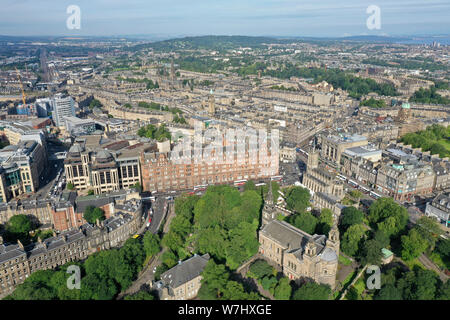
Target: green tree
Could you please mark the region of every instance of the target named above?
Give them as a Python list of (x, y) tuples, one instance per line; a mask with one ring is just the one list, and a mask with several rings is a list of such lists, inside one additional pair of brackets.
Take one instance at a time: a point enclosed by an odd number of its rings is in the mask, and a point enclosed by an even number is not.
[(141, 290), (143, 291), (139, 291), (139, 292), (132, 295), (128, 295), (124, 297), (124, 300), (155, 300), (155, 296), (152, 293), (145, 290)]
[(320, 284), (314, 282), (310, 282), (303, 285), (294, 292), (293, 297), (294, 300), (328, 300), (331, 293), (331, 289), (328, 285)]
[(392, 284), (388, 284), (384, 286), (375, 294), (374, 299), (377, 300), (402, 300), (402, 292)]
[(229, 274), (223, 264), (216, 264), (213, 259), (210, 259), (206, 265), (202, 273), (202, 288), (206, 283), (207, 290), (202, 290), (206, 293), (210, 292), (214, 292), (216, 298), (220, 298), (225, 289), (227, 283), (229, 278)]
[(372, 203), (369, 209), (368, 216), (369, 221), (375, 229), (381, 229), (390, 237), (397, 234), (405, 228), (409, 217), (407, 210), (402, 206), (398, 204), (391, 198), (380, 198)]
[(309, 205), (310, 198), (310, 194), (308, 190), (308, 189), (300, 187), (292, 187), (287, 190), (286, 196), (286, 200), (287, 208), (291, 210), (294, 210), (299, 213), (303, 213)]
[(11, 217), (6, 225), (6, 231), (9, 239), (13, 238), (14, 239), (20, 239), (23, 241), (28, 239), (28, 234), (33, 228), (32, 223), (29, 216), (22, 214), (18, 214)]
[(274, 295), (275, 299), (280, 300), (289, 300), (292, 292), (292, 288), (289, 282), (290, 282), (288, 278), (284, 277), (282, 277), (279, 281), (276, 287), (275, 286)]
[(426, 249), (428, 245), (426, 241), (420, 234), (417, 230), (413, 228), (409, 231), (408, 235), (401, 236), (401, 240), (402, 248), (401, 253), (402, 259), (407, 260), (412, 260), (420, 256)]
[(101, 209), (93, 206), (90, 206), (86, 207), (83, 217), (86, 221), (92, 224), (95, 224), (97, 220), (101, 221), (105, 219), (104, 211)]
[(325, 208), (323, 209), (322, 209), (319, 217), (318, 224), (316, 228), (316, 233), (321, 234), (323, 234), (327, 235), (333, 225), (333, 214), (331, 210), (326, 208)]
[(144, 236), (143, 239), (143, 246), (147, 257), (152, 257), (158, 253), (161, 249), (160, 244), (160, 240), (159, 236), (147, 231)]
[(73, 190), (74, 189), (74, 185), (70, 182), (69, 181), (66, 185), (66, 188), (69, 190)]
[(361, 224), (358, 224), (350, 226), (344, 234), (341, 243), (341, 247), (342, 251), (348, 255), (353, 256), (358, 252), (359, 246), (365, 234), (365, 227)]
[(313, 234), (316, 229), (317, 223), (318, 223), (318, 219), (309, 212), (305, 212), (301, 213), (298, 213), (291, 216), (289, 220), (296, 227), (310, 234)]
[(354, 207), (350, 206), (343, 209), (341, 213), (340, 223), (339, 225), (341, 230), (339, 231), (344, 232), (351, 226), (363, 223), (364, 214), (359, 210)]
[(382, 247), (379, 242), (374, 239), (370, 239), (372, 240), (365, 241), (362, 246), (361, 258), (363, 264), (379, 265), (381, 264), (382, 256), (382, 250), (381, 252)]
[(273, 267), (268, 264), (265, 260), (264, 260), (259, 259), (254, 262), (251, 265), (247, 274), (250, 277), (256, 279), (261, 279), (266, 276), (274, 274), (273, 273)]

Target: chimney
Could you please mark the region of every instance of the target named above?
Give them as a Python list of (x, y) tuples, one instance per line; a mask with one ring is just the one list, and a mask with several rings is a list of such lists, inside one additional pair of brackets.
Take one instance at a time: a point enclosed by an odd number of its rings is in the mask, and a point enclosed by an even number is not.
[(4, 237), (0, 236), (0, 245), (4, 244), (3, 243), (3, 238)]
[(21, 249), (24, 249), (24, 247), (20, 240), (17, 240), (17, 243)]
[(41, 237), (38, 237), (38, 243), (42, 243), (42, 241)]
[(57, 235), (54, 229), (53, 231), (53, 237), (56, 237)]
[(178, 264), (179, 266), (182, 262), (180, 259), (178, 262)]
[(96, 221), (96, 225), (99, 227), (101, 227), (100, 221), (98, 218)]

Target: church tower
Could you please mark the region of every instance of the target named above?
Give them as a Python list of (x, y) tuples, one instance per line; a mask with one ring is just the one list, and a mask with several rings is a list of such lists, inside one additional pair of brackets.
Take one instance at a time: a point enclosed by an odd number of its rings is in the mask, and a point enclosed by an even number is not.
[(319, 158), (319, 152), (316, 150), (314, 149), (309, 152), (309, 153), (307, 161), (307, 170), (317, 169), (318, 168)]
[(276, 213), (275, 206), (273, 202), (273, 198), (272, 185), (271, 181), (269, 181), (269, 190), (265, 199), (264, 200), (264, 206), (262, 210), (262, 226), (263, 226), (276, 219)]
[(326, 247), (328, 247), (334, 250), (339, 257), (340, 244), (339, 235), (339, 231), (335, 222), (334, 224), (329, 232), (327, 241), (326, 242)]

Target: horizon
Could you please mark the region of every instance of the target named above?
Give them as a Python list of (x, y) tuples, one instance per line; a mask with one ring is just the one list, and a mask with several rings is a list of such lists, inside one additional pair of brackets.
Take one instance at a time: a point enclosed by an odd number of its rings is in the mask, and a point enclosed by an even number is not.
[[(249, 0), (242, 2), (231, 0), (225, 4), (218, 1), (199, 0), (189, 4), (181, 0), (171, 0), (165, 3), (155, 1), (133, 0), (125, 2), (121, 0), (71, 1), (42, 0), (38, 2), (27, 0), (3, 0), (3, 18), (0, 24), (0, 35), (22, 37), (117, 37), (150, 36), (171, 38), (212, 35), (232, 35), (278, 37), (338, 38), (356, 36), (378, 36), (401, 37), (450, 35), (450, 22), (448, 18), (450, 11), (450, 2), (443, 0), (420, 1), (414, 0), (399, 0), (393, 3), (387, 0), (372, 1), (366, 0), (359, 1), (345, 0), (344, 3), (336, 4), (331, 0), (325, 0), (320, 3), (309, 4), (304, 1), (284, 0)], [(80, 29), (69, 29), (66, 23), (70, 15), (67, 10), (72, 4), (80, 8)], [(371, 15), (367, 10), (375, 4), (380, 10), (380, 28), (369, 29), (366, 23)]]

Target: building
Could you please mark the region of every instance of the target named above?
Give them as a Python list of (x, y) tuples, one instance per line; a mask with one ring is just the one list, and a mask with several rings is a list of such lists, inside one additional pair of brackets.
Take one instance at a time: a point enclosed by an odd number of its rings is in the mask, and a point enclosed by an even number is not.
[(435, 179), (435, 174), (431, 165), (417, 160), (410, 160), (406, 162), (382, 164), (378, 170), (376, 186), (378, 190), (389, 196), (393, 197), (395, 200), (404, 201), (408, 201), (413, 200), (412, 196), (419, 195), (427, 195), (432, 193)]
[(231, 144), (231, 151), (227, 150), (227, 146), (216, 146), (216, 148), (222, 148), (222, 155), (215, 155), (215, 151), (212, 152), (212, 156), (203, 158), (206, 148), (199, 150), (182, 150), (183, 154), (181, 155), (173, 150), (169, 152), (169, 148), (162, 148), (164, 145), (158, 145), (158, 151), (142, 153), (140, 159), (142, 171), (142, 185), (144, 191), (159, 191), (182, 190), (192, 189), (194, 186), (218, 184), (228, 184), (240, 180), (252, 180), (260, 178), (267, 178), (278, 174), (279, 158), (279, 154), (277, 148), (273, 148), (273, 151), (268, 148), (263, 152), (259, 152), (257, 157), (253, 157), (244, 143), (245, 151), (242, 155), (238, 155), (237, 148), (239, 143), (235, 142)]
[[(64, 165), (66, 175), (67, 183), (72, 183), (77, 190), (93, 190), (95, 194), (105, 193), (120, 190), (118, 189), (128, 188), (141, 182), (140, 152), (146, 148), (142, 145), (138, 146), (129, 146), (125, 140), (123, 144), (110, 145), (105, 146), (105, 150), (102, 146), (87, 146), (86, 141), (80, 140), (72, 145), (67, 154)], [(117, 146), (118, 150), (114, 150)]]
[(95, 121), (94, 121), (90, 119), (81, 119), (77, 117), (69, 116), (65, 116), (67, 117), (64, 117), (66, 131), (70, 134), (78, 136), (93, 133), (96, 129)]
[(203, 271), (210, 258), (209, 254), (199, 255), (195, 254), (194, 256), (184, 261), (180, 261), (176, 266), (165, 272), (161, 276), (161, 280), (153, 284), (153, 286), (157, 292), (160, 300), (186, 300), (193, 299), (196, 297), (201, 286), (201, 282), (202, 278), (201, 274)]
[(346, 135), (342, 134), (338, 136), (332, 135), (322, 136), (322, 147), (320, 157), (321, 155), (321, 159), (333, 166), (338, 167), (340, 166), (341, 156), (346, 149), (362, 146), (367, 146), (368, 142), (367, 138), (363, 136), (355, 134), (353, 135)]
[(319, 283), (329, 285), (333, 290), (336, 285), (336, 278), (338, 263), (339, 247), (340, 243), (339, 238), (339, 233), (336, 226), (331, 229), (328, 238), (324, 235), (311, 235), (283, 221), (273, 220), (259, 230), (259, 253), (269, 260), (279, 265), (282, 269), (284, 274), (291, 280), (296, 280), (302, 278), (306, 278), (311, 279)]
[(435, 218), (438, 222), (446, 227), (449, 227), (450, 221), (450, 197), (449, 193), (442, 193), (437, 196), (430, 202), (427, 203), (425, 211), (425, 214), (429, 217)]
[(47, 156), (43, 146), (34, 141), (22, 141), (15, 145), (11, 145), (4, 148), (0, 151), (0, 202), (6, 202), (24, 193), (36, 192), (39, 189), (40, 177), (47, 163)]
[(53, 104), (53, 120), (56, 126), (61, 127), (65, 127), (65, 117), (75, 117), (75, 103), (73, 99), (69, 96), (64, 96), (61, 94), (57, 94), (52, 98)]
[(47, 239), (38, 241), (27, 246), (23, 246), (19, 240), (17, 244), (9, 244), (3, 243), (3, 239), (0, 236), (0, 297), (3, 297), (12, 292), (16, 286), (22, 283), (32, 273), (39, 270), (43, 270), (52, 269), (65, 264), (71, 261), (83, 260), (89, 255), (98, 251), (120, 246), (133, 234), (139, 229), (143, 221), (141, 215), (132, 216), (129, 214), (118, 211), (115, 215), (96, 225), (85, 224), (77, 228), (73, 228)]

